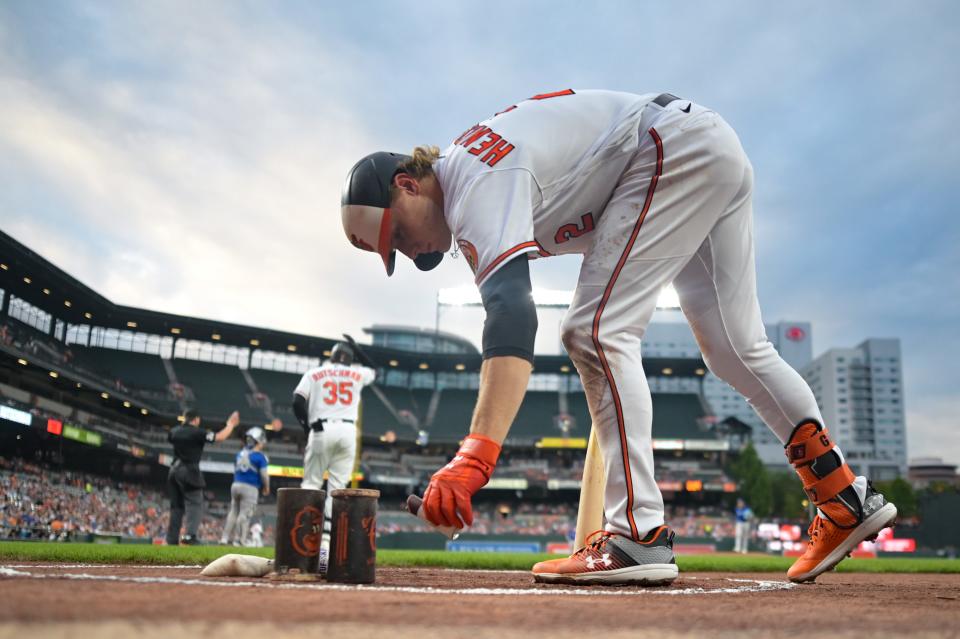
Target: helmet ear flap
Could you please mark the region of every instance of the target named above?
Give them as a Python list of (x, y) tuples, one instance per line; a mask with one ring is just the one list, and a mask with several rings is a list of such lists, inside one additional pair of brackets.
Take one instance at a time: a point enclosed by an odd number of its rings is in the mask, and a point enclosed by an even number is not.
[(437, 267), (441, 262), (444, 256), (443, 252), (432, 252), (418, 255), (414, 260), (414, 262), (418, 269), (422, 271), (429, 271)]

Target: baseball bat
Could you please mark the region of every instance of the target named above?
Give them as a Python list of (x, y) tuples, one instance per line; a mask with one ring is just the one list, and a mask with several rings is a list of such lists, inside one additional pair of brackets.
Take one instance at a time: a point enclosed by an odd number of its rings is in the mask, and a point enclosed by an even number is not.
[(574, 544), (574, 551), (585, 546), (585, 539), (590, 533), (603, 528), (605, 477), (605, 470), (601, 453), (597, 442), (595, 429), (591, 427), (585, 458), (581, 487)]
[(371, 368), (377, 368), (376, 363), (367, 354), (354, 339), (353, 337), (348, 334), (344, 333), (343, 336), (347, 341), (351, 347), (353, 347), (356, 352), (358, 359), (360, 359), (363, 364)]
[(438, 532), (442, 534), (450, 540), (456, 540), (459, 536), (460, 530), (454, 527), (438, 526), (427, 520), (422, 508), (423, 499), (416, 495), (409, 495), (406, 502), (406, 507), (409, 512), (428, 524)]

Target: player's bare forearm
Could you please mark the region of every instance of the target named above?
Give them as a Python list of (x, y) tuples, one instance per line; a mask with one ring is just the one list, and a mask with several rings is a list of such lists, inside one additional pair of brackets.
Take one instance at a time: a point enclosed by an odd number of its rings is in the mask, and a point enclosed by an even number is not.
[(485, 360), (481, 369), (480, 391), (470, 430), (454, 459), (434, 474), (424, 494), (421, 507), (426, 520), (437, 526), (457, 528), (473, 525), (471, 497), (488, 482), (496, 465), (503, 441), (506, 437), (524, 396), (532, 369), (528, 360), (511, 356), (497, 356)]
[(469, 433), (483, 435), (501, 443), (505, 439), (516, 416), (527, 388), (532, 370), (531, 364), (526, 359), (510, 356), (500, 356), (486, 359), (482, 364), (479, 394)]

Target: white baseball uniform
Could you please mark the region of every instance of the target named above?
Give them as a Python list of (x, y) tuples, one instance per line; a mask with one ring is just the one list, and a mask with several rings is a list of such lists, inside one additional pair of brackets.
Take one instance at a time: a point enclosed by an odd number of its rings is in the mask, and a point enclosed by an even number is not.
[(309, 370), (304, 374), (294, 392), (307, 399), (307, 412), (310, 425), (323, 419), (323, 431), (310, 430), (305, 452), (303, 488), (322, 489), (324, 473), (328, 474), (325, 507), (325, 518), (322, 548), (326, 549), (329, 545), (330, 522), (332, 515), (332, 491), (345, 487), (350, 479), (355, 462), (356, 448), (356, 424), (363, 387), (373, 382), (376, 375), (373, 369), (357, 365), (349, 366), (328, 361), (320, 366)]
[[(807, 417), (823, 421), (813, 394), (802, 378), (781, 359), (765, 335), (756, 292), (751, 205), (753, 170), (734, 131), (716, 112), (683, 99), (661, 106), (653, 101), (657, 94), (639, 95), (605, 91), (563, 91), (526, 100), (469, 129), (445, 150), (434, 169), (444, 194), (444, 216), (480, 285), (513, 256), (528, 252), (530, 258), (580, 252), (584, 257), (575, 296), (562, 325), (562, 339), (581, 377), (606, 468), (605, 529), (638, 539), (664, 522), (662, 497), (655, 482), (652, 448), (652, 401), (642, 365), (640, 343), (662, 288), (672, 282), (709, 368), (739, 391), (780, 439), (785, 442), (796, 424)], [(861, 477), (854, 483), (862, 500), (867, 480)]]

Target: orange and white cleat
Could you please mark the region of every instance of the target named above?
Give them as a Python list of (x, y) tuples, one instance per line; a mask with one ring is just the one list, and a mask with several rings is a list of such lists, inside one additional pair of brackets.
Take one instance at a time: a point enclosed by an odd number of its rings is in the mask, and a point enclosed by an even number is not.
[(539, 583), (556, 583), (586, 585), (634, 585), (653, 586), (668, 585), (678, 577), (678, 570), (672, 548), (674, 535), (665, 525), (652, 530), (641, 541), (635, 541), (628, 537), (605, 531), (596, 531), (587, 538), (587, 544), (567, 558), (556, 559), (538, 563), (532, 569), (534, 580)]
[(787, 457), (794, 466), (802, 481), (808, 496), (819, 510), (808, 530), (809, 540), (806, 552), (788, 569), (788, 578), (794, 582), (813, 582), (817, 576), (833, 568), (854, 550), (862, 541), (875, 538), (882, 529), (892, 525), (896, 519), (898, 509), (867, 483), (862, 503), (854, 486), (855, 476), (836, 449), (827, 432), (817, 421), (807, 420), (795, 428), (785, 448)]

